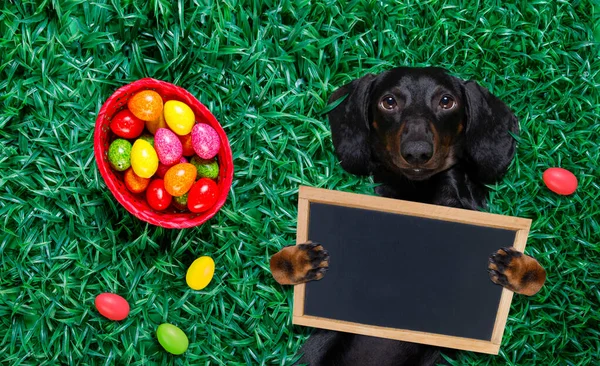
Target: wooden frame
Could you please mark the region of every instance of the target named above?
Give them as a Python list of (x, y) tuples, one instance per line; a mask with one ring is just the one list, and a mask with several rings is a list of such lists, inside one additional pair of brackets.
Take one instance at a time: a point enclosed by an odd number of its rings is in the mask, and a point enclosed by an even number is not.
[[(513, 247), (520, 252), (524, 251), (532, 220), (520, 218), (447, 207), (412, 202), (301, 186), (299, 190), (297, 236), (296, 240), (297, 244), (305, 243), (308, 239), (310, 203), (322, 203), (347, 207), (372, 210), (474, 225), (495, 228), (511, 230), (516, 232)], [(294, 286), (293, 324), (379, 337), (484, 353), (493, 354), (498, 354), (512, 300), (513, 292), (503, 288), (491, 339), (488, 341), (415, 331), (368, 325), (304, 315), (305, 283)]]

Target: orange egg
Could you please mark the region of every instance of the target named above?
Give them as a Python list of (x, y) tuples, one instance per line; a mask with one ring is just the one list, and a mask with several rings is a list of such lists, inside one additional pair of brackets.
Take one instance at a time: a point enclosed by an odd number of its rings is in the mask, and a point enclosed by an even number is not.
[(161, 117), (163, 110), (163, 101), (161, 97), (157, 92), (150, 90), (145, 90), (139, 92), (130, 98), (127, 105), (129, 110), (138, 118), (145, 121), (155, 121)]
[(146, 121), (145, 125), (149, 132), (154, 135), (159, 128), (168, 128), (166, 121), (165, 121), (163, 113), (160, 113), (159, 117), (155, 120), (151, 121)]
[(177, 164), (170, 168), (165, 175), (164, 180), (165, 188), (169, 194), (175, 197), (182, 196), (189, 191), (192, 185), (194, 184), (197, 173), (195, 166), (189, 163), (180, 163), (182, 164)]
[(147, 187), (150, 181), (150, 178), (144, 178), (137, 176), (134, 172), (132, 168), (129, 168), (124, 175), (124, 181), (127, 189), (133, 193), (140, 193), (144, 191)]

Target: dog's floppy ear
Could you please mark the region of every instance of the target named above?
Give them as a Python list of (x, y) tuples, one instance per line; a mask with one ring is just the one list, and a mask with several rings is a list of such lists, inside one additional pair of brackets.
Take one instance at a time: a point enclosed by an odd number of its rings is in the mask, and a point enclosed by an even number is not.
[(370, 118), (369, 113), (370, 91), (375, 75), (369, 74), (363, 77), (343, 86), (335, 91), (329, 99), (329, 105), (342, 97), (346, 96), (344, 100), (328, 114), (335, 152), (343, 168), (350, 173), (357, 175), (368, 175), (372, 172), (373, 164), (368, 138), (370, 129)]
[(516, 142), (508, 131), (518, 135), (519, 129), (517, 119), (508, 106), (486, 89), (472, 81), (464, 82), (464, 88), (466, 99), (466, 127), (465, 138), (467, 155), (476, 176), (483, 183), (493, 183), (499, 180), (505, 173), (514, 155)]

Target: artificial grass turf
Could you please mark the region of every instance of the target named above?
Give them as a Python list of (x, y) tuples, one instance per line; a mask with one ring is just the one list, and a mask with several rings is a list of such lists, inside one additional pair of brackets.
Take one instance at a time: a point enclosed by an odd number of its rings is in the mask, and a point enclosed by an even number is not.
[[(590, 365), (599, 362), (600, 255), (599, 240), (599, 109), (600, 60), (594, 33), (599, 18), (590, 1), (489, 1), (446, 3), (408, 1), (392, 5), (384, 2), (250, 1), (114, 1), (4, 1), (0, 13), (0, 102), (0, 218), (3, 226), (0, 247), (0, 358), (3, 364), (290, 364), (311, 330), (291, 325), (292, 289), (279, 287), (269, 275), (268, 258), (295, 238), (297, 188), (300, 184), (373, 194), (372, 181), (346, 174), (335, 159), (325, 115), (321, 113), (332, 90), (357, 77), (400, 65), (446, 67), (459, 77), (476, 79), (510, 105), (522, 124), (517, 157), (505, 179), (491, 189), (489, 211), (534, 219), (526, 252), (536, 257), (548, 271), (547, 284), (536, 297), (514, 297), (499, 357), (461, 351), (451, 364)], [(146, 225), (127, 213), (110, 195), (95, 166), (92, 144), (95, 116), (104, 100), (120, 85), (148, 76), (171, 82), (188, 89), (213, 111), (230, 137), (236, 170), (229, 200), (218, 215), (202, 227), (184, 230), (167, 230)], [(555, 196), (541, 184), (541, 172), (552, 165), (568, 168), (579, 178), (579, 190), (570, 197)], [(93, 297), (104, 291), (120, 293), (133, 307), (130, 316), (122, 322), (107, 321), (94, 310)], [(182, 356), (170, 356), (159, 347), (154, 332), (162, 321), (179, 325), (190, 338), (190, 349)], [(217, 266), (214, 280), (204, 291), (191, 291), (184, 282), (186, 267), (201, 254), (213, 256)]]

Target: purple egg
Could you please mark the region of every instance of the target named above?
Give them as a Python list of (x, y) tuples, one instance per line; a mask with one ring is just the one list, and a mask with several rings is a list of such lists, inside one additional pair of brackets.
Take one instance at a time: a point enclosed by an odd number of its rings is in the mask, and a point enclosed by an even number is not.
[(220, 139), (216, 130), (209, 125), (204, 123), (197, 123), (192, 130), (192, 145), (194, 150), (199, 157), (203, 159), (211, 159), (218, 154), (220, 147)]
[(182, 156), (183, 152), (183, 148), (181, 142), (175, 133), (168, 129), (164, 128), (160, 128), (156, 131), (154, 145), (160, 162), (165, 165), (172, 165), (178, 162)]

